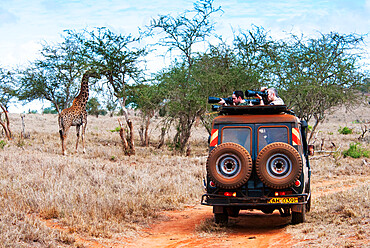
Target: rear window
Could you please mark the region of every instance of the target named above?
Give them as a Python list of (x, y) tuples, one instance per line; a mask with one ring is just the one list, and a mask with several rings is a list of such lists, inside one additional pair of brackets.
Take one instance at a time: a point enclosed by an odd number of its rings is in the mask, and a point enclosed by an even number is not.
[(259, 152), (267, 145), (271, 143), (277, 142), (281, 142), (288, 143), (288, 129), (285, 125), (284, 127), (260, 127), (258, 130), (258, 152)]
[(248, 127), (233, 127), (231, 128), (223, 128), (222, 131), (222, 143), (231, 142), (236, 143), (242, 146), (249, 152), (251, 151), (251, 129)]

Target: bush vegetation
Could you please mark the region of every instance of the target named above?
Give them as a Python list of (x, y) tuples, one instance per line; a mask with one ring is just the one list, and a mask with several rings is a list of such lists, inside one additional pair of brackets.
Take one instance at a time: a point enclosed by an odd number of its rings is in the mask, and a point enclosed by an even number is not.
[(338, 132), (341, 134), (345, 134), (343, 135), (351, 134), (353, 133), (353, 129), (351, 129), (345, 126), (345, 127), (342, 128), (341, 126), (338, 130)]
[(4, 148), (6, 144), (7, 143), (3, 140), (0, 140), (0, 148), (3, 149), (4, 149)]
[(370, 152), (368, 150), (364, 150), (361, 146), (361, 144), (357, 143), (351, 143), (349, 149), (344, 151), (343, 152), (343, 156), (346, 157), (358, 158), (363, 157), (367, 157), (368, 159)]

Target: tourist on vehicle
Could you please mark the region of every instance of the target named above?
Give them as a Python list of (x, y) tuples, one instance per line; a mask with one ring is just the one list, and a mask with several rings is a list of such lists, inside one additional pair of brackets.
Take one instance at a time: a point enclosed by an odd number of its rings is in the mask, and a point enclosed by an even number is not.
[(267, 103), (264, 102), (262, 96), (258, 95), (259, 94), (255, 95), (260, 99), (260, 105), (285, 105), (284, 101), (278, 96), (278, 93), (276, 89), (274, 88), (261, 87), (261, 92), (263, 92), (267, 90), (268, 94), (267, 99)]
[[(248, 105), (244, 98), (244, 94), (243, 91), (234, 91), (232, 95), (233, 105), (243, 106), (244, 105)], [(221, 98), (221, 102), (220, 100), (219, 104), (226, 106), (227, 104), (224, 99)]]

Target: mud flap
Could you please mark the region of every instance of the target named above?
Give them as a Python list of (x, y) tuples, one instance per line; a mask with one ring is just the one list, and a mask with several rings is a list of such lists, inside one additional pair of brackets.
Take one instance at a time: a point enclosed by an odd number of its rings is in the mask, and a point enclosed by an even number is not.
[(297, 212), (302, 213), (304, 208), (303, 209), (303, 205), (294, 205), (291, 207), (291, 211), (293, 212)]
[(224, 207), (222, 206), (213, 206), (213, 213), (218, 213), (223, 214), (224, 212)]

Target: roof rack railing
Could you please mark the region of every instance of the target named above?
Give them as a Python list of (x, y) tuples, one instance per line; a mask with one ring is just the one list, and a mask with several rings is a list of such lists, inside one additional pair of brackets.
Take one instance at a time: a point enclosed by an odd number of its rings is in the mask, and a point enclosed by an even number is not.
[(220, 106), (214, 105), (216, 106), (212, 106), (212, 110), (217, 111), (218, 111), (220, 115), (232, 115), (253, 114), (277, 114), (282, 112), (288, 114), (295, 115), (293, 111), (289, 109), (288, 110), (286, 105), (256, 105), (250, 106), (246, 105), (242, 106)]

